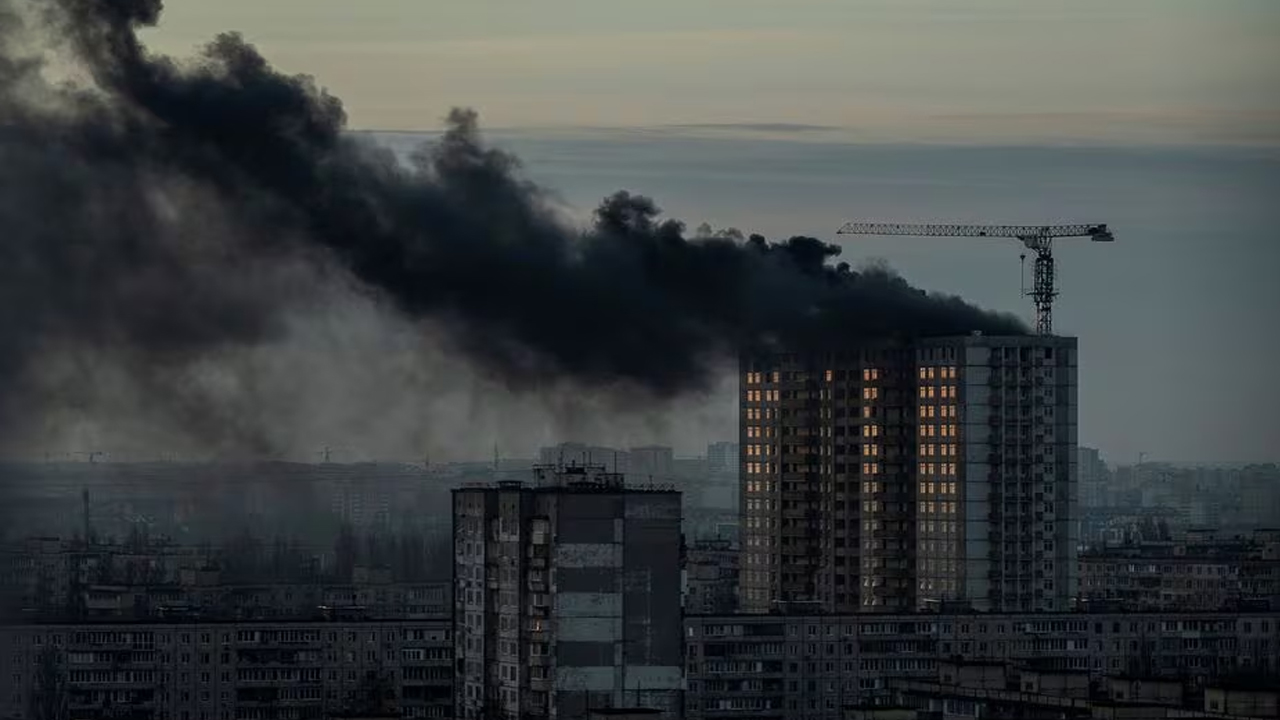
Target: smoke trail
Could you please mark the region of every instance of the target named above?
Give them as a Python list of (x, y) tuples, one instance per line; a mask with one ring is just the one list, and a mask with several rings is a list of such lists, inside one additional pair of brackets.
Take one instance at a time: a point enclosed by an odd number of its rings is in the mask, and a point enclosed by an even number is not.
[[(839, 248), (805, 236), (772, 243), (758, 236), (691, 237), (647, 198), (619, 191), (603, 200), (587, 230), (569, 228), (553, 214), (543, 193), (521, 177), (516, 157), (483, 145), (472, 111), (453, 111), (442, 139), (403, 164), (388, 151), (347, 135), (342, 105), (307, 78), (281, 75), (237, 35), (220, 35), (192, 62), (148, 53), (136, 31), (159, 20), (160, 0), (0, 0), (0, 301), (0, 432), (49, 403), (75, 407), (77, 387), (105, 357), (125, 367), (185, 424), (254, 441), (252, 421), (189, 383), (193, 367), (216, 366), (221, 354), (271, 341), (286, 332), (287, 319), (312, 307), (330, 284), (346, 284), (403, 314), (440, 325), (475, 364), (512, 387), (526, 388), (564, 377), (585, 385), (631, 385), (662, 396), (702, 386), (714, 359), (761, 341), (807, 342), (838, 337), (847, 342), (896, 335), (1024, 332), (1019, 321), (915, 289), (885, 269), (856, 272), (830, 262)], [(75, 85), (49, 83), (27, 47), (51, 41), (57, 58), (90, 78)]]

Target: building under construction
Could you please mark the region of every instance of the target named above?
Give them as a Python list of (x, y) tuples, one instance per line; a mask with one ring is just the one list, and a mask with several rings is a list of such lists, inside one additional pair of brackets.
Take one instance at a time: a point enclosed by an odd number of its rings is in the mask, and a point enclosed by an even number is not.
[(836, 612), (900, 612), (957, 603), (987, 611), (1066, 610), (1076, 593), (1077, 340), (1050, 336), (998, 337), (975, 335), (880, 344), (845, 353), (762, 353), (742, 358), (740, 408), (742, 553), (739, 605), (748, 613), (807, 607)]

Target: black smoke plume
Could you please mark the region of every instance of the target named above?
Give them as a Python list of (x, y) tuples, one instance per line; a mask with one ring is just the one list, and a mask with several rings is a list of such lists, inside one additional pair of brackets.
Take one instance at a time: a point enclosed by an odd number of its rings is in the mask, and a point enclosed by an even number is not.
[[(76, 380), (108, 356), (129, 369), (134, 381), (154, 387), (154, 402), (180, 408), (181, 422), (225, 427), (238, 410), (183, 391), (185, 373), (236, 348), (267, 342), (285, 332), (285, 315), (305, 311), (325, 283), (345, 283), (401, 314), (443, 325), (474, 364), (518, 389), (559, 377), (594, 386), (626, 385), (667, 396), (705, 383), (713, 360), (763, 341), (858, 340), (896, 335), (1024, 332), (1019, 321), (915, 289), (887, 270), (856, 271), (831, 263), (839, 248), (805, 236), (774, 243), (753, 235), (692, 236), (647, 198), (619, 191), (603, 200), (589, 229), (575, 229), (559, 219), (545, 193), (522, 178), (516, 158), (482, 143), (474, 112), (455, 110), (442, 137), (406, 162), (345, 132), (344, 107), (308, 78), (280, 74), (236, 34), (218, 36), (196, 59), (179, 60), (148, 52), (136, 33), (159, 20), (161, 0), (0, 0), (0, 430), (35, 421), (50, 402), (74, 408)], [(70, 76), (54, 83), (48, 75), (59, 70)]]

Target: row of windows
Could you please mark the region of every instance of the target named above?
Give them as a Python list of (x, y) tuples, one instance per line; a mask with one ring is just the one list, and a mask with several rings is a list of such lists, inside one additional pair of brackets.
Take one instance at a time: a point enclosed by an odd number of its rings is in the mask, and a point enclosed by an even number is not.
[(953, 366), (944, 366), (940, 367), (927, 366), (919, 368), (919, 380), (949, 379), (955, 379), (957, 376), (957, 368)]
[(922, 405), (919, 406), (919, 418), (933, 418), (937, 417), (946, 418), (953, 418), (957, 417), (957, 407), (954, 405)]
[(957, 452), (957, 445), (948, 443), (946, 444), (922, 443), (920, 446), (920, 455), (927, 457), (938, 456), (954, 456)]
[(957, 437), (957, 426), (953, 424), (942, 424), (938, 425), (928, 424), (921, 424), (919, 427), (919, 433), (921, 437), (933, 437), (937, 436), (946, 437)]

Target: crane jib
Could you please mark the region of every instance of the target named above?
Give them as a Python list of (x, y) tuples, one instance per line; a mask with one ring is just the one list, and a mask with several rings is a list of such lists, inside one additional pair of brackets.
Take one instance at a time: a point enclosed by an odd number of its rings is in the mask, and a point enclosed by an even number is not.
[(987, 225), (848, 222), (838, 230), (836, 234), (936, 237), (996, 237), (1017, 239), (1036, 253), (1033, 289), (1028, 293), (1034, 300), (1036, 308), (1036, 333), (1043, 335), (1052, 335), (1052, 302), (1057, 295), (1052, 244), (1053, 238), (1086, 237), (1096, 242), (1113, 242), (1115, 237), (1107, 225), (1100, 223), (1032, 226), (1026, 225)]

